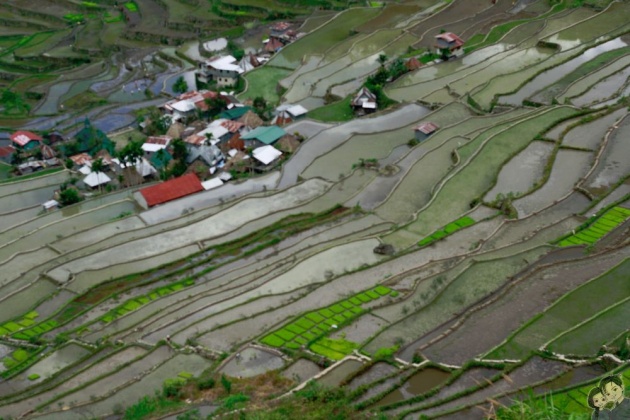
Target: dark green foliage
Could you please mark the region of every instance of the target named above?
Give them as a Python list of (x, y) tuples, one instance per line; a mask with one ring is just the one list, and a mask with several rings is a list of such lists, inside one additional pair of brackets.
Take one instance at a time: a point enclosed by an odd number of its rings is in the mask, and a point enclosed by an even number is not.
[(164, 397), (169, 398), (179, 398), (182, 392), (182, 388), (185, 383), (185, 380), (181, 378), (176, 378), (174, 379), (168, 379), (163, 383), (163, 387), (162, 391)]
[(62, 191), (61, 191), (59, 196), (60, 198), (60, 203), (65, 206), (80, 202), (81, 198), (78, 192), (75, 188), (67, 188)]
[(227, 379), (227, 377), (223, 374), (221, 377), (221, 384), (224, 389), (228, 394), (231, 393), (232, 386), (232, 382), (231, 381)]
[(173, 86), (173, 90), (178, 93), (184, 93), (188, 91), (188, 85), (186, 81), (183, 76), (180, 76), (176, 81), (174, 85)]

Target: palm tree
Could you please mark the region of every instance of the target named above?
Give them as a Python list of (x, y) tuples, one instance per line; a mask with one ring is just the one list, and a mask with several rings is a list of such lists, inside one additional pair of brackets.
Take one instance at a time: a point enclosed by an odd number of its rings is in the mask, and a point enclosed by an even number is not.
[(388, 59), (387, 55), (383, 54), (380, 54), (378, 58), (378, 61), (382, 68), (384, 66)]
[(92, 172), (96, 173), (97, 181), (98, 182), (99, 194), (101, 191), (101, 186), (99, 174), (103, 172), (102, 171), (104, 167), (103, 159), (102, 158), (98, 158), (92, 162), (91, 168)]

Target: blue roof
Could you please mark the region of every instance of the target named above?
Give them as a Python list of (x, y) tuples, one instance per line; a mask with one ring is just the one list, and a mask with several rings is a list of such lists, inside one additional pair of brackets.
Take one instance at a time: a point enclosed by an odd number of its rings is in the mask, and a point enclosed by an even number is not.
[(241, 137), (244, 140), (249, 140), (256, 139), (267, 145), (270, 145), (274, 143), (282, 137), (287, 134), (283, 129), (277, 126), (262, 126), (253, 130)]

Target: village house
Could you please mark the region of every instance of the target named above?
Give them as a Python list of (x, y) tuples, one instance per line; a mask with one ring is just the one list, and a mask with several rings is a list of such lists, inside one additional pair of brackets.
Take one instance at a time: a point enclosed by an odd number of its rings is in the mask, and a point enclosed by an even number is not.
[(13, 143), (17, 148), (22, 150), (29, 151), (41, 146), (43, 139), (42, 137), (36, 134), (29, 131), (17, 131), (10, 136), (10, 138)]
[(238, 65), (242, 69), (244, 73), (246, 73), (260, 66), (262, 64), (261, 63), (257, 57), (255, 56), (250, 52), (249, 54), (244, 55)]
[(89, 154), (85, 153), (81, 153), (76, 155), (70, 156), (69, 158), (73, 163), (75, 167), (78, 167), (80, 172), (86, 175), (91, 172), (91, 167), (93, 159)]
[(305, 117), (308, 111), (307, 109), (300, 105), (284, 104), (276, 108), (274, 113), (275, 115), (270, 124), (278, 125), (279, 126), (286, 125), (292, 122)]
[(375, 94), (365, 87), (362, 87), (354, 98), (350, 104), (354, 111), (358, 115), (363, 115), (369, 113), (375, 112), (377, 109), (377, 99)]
[(242, 105), (238, 105), (232, 106), (227, 109), (223, 111), (219, 114), (219, 118), (224, 119), (233, 120), (237, 120), (253, 109), (248, 106)]
[(250, 147), (255, 148), (267, 145), (272, 145), (285, 135), (286, 133), (283, 129), (277, 126), (261, 126), (253, 130), (242, 136), (241, 137), (245, 142), (246, 147)]
[(424, 122), (414, 128), (415, 135), (415, 139), (419, 141), (423, 141), (427, 139), (431, 135), (436, 132), (440, 127), (436, 124), (431, 122)]
[(270, 145), (266, 145), (253, 150), (252, 155), (255, 160), (259, 161), (262, 165), (267, 166), (278, 159), (283, 153), (278, 150)]
[(245, 72), (238, 64), (236, 59), (233, 56), (229, 55), (227, 56), (215, 57), (200, 63), (197, 73), (198, 80), (204, 83), (216, 82), (218, 86), (232, 86), (236, 84), (240, 75)]
[(436, 40), (435, 48), (437, 49), (437, 54), (441, 55), (444, 59), (449, 59), (453, 57), (458, 57), (464, 54), (463, 47), (464, 41), (452, 32), (446, 32), (435, 36)]
[(203, 191), (204, 189), (199, 179), (194, 173), (192, 173), (152, 186), (144, 188), (134, 194), (134, 197), (141, 207), (145, 209)]
[(142, 145), (142, 149), (144, 152), (144, 157), (150, 160), (154, 154), (161, 150), (167, 149), (169, 145), (172, 140), (172, 138), (166, 135), (160, 136), (149, 136), (146, 140)]
[(209, 110), (209, 106), (206, 101), (212, 99), (219, 97), (218, 93), (213, 91), (204, 90), (198, 91), (187, 92), (167, 102), (159, 107), (165, 115), (171, 115), (173, 121), (185, 120), (192, 117), (195, 117), (198, 111), (205, 112)]

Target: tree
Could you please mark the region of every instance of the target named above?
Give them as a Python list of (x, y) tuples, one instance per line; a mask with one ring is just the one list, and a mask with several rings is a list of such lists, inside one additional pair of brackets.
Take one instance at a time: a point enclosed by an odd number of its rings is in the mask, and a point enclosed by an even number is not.
[(387, 55), (383, 54), (380, 54), (378, 58), (378, 61), (382, 68), (384, 66), (388, 59)]
[(390, 65), (388, 69), (389, 76), (394, 80), (396, 79), (407, 72), (408, 70), (403, 60), (399, 58), (396, 58)]
[(217, 96), (218, 97), (206, 99), (205, 101), (209, 108), (208, 113), (211, 117), (213, 117), (218, 114), (227, 107), (227, 101), (221, 97)]
[(178, 93), (184, 93), (188, 91), (188, 85), (186, 81), (183, 76), (180, 76), (176, 81), (174, 85), (173, 86), (173, 90)]
[(221, 383), (223, 387), (228, 394), (232, 393), (231, 392), (232, 383), (227, 378), (224, 374), (222, 374), (221, 379)]
[(122, 171), (128, 171), (128, 166), (134, 165), (143, 155), (142, 143), (139, 141), (130, 141), (124, 148), (118, 152), (118, 156), (120, 160), (122, 165), (126, 167)]
[[(99, 181), (100, 176), (98, 175), (103, 172), (104, 165), (103, 160), (102, 158), (98, 158), (92, 162), (91, 168), (92, 172), (96, 173), (97, 177), (97, 181)], [(101, 191), (101, 186), (100, 182), (98, 186), (99, 190), (99, 194)]]
[(62, 191), (61, 191), (59, 196), (61, 204), (65, 206), (73, 204), (78, 202), (82, 200), (78, 192), (75, 188), (67, 188)]
[(241, 60), (245, 54), (244, 50), (237, 45), (236, 43), (231, 40), (229, 40), (227, 46), (227, 48), (231, 55), (237, 60)]
[(186, 161), (188, 157), (188, 151), (186, 145), (184, 141), (180, 139), (177, 139), (172, 143), (173, 147), (173, 156), (176, 161), (175, 165), (171, 168), (171, 174), (176, 177), (183, 175), (187, 169), (187, 165)]

